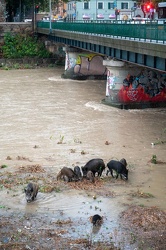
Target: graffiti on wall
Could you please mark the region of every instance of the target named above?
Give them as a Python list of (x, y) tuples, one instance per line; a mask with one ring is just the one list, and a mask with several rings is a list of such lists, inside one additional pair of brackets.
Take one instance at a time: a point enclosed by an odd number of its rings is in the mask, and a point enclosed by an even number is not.
[(116, 79), (113, 74), (111, 75), (108, 74), (107, 79), (107, 84), (106, 95), (110, 96), (113, 100), (121, 102), (136, 102), (149, 101), (153, 102), (166, 101), (166, 74), (157, 72), (150, 70), (146, 69), (140, 72), (138, 76), (134, 76), (130, 74), (129, 73), (120, 85), (119, 90), (116, 86)]
[(107, 74), (107, 70), (105, 66), (103, 66), (103, 57), (99, 55), (88, 53), (90, 54), (79, 54), (79, 56), (77, 58), (76, 63), (74, 67), (74, 72), (75, 74), (84, 75), (105, 75)]
[(72, 57), (69, 56), (69, 53), (66, 53), (66, 57), (65, 70), (70, 70), (68, 69), (74, 68), (74, 67), (76, 64), (76, 58)]
[(111, 96), (113, 99), (116, 83), (116, 76), (112, 73), (111, 73), (109, 69), (107, 72), (107, 81), (106, 92), (106, 96)]
[(119, 92), (119, 100), (125, 102), (130, 102), (149, 101), (155, 102), (162, 101), (166, 101), (166, 74), (161, 74), (161, 73), (150, 70), (145, 69), (137, 76), (127, 75), (123, 82), (123, 85)]

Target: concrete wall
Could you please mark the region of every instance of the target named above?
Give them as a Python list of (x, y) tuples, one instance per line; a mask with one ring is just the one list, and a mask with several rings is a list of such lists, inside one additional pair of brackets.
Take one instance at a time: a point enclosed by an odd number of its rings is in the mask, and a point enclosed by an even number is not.
[[(2, 59), (2, 55), (1, 46), (3, 46), (4, 42), (4, 35), (9, 32), (10, 33), (15, 35), (16, 34), (31, 34), (33, 29), (32, 28), (32, 23), (16, 22), (15, 23), (11, 22), (0, 22), (0, 67), (3, 67), (1, 66), (6, 65), (10, 67), (15, 64), (37, 64), (44, 65), (45, 63), (45, 61), (47, 61), (46, 64), (51, 63), (56, 63), (53, 61), (59, 61), (59, 63), (63, 62), (65, 57), (65, 53), (62, 50), (62, 46), (61, 46), (58, 44), (54, 44), (46, 39), (48, 38), (43, 35), (41, 38), (41, 41), (45, 43), (45, 46), (48, 51), (54, 54), (54, 58), (51, 59), (49, 63), (49, 60), (47, 59), (34, 59), (34, 62), (30, 57), (29, 61), (26, 61), (26, 59), (20, 59), (16, 60)], [(57, 58), (58, 55), (58, 60)]]
[(0, 22), (4, 22), (5, 20), (5, 15), (6, 5), (5, 0), (0, 0)]
[(9, 32), (13, 34), (17, 34), (19, 33), (24, 34), (33, 32), (32, 31), (32, 24), (30, 23), (19, 22), (15, 23), (11, 22), (0, 22), (0, 45), (3, 44), (4, 37), (5, 33)]

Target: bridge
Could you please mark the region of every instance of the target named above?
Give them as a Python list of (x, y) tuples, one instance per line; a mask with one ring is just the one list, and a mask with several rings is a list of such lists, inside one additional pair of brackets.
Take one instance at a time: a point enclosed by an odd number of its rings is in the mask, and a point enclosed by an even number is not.
[(114, 58), (132, 63), (143, 66), (163, 71), (166, 71), (166, 26), (164, 23), (156, 22), (145, 22), (143, 23), (136, 21), (131, 22), (127, 21), (107, 21), (99, 22), (95, 21), (91, 22), (87, 21), (76, 21), (74, 22), (51, 22), (51, 26), (49, 22), (37, 22), (37, 33), (48, 35), (49, 39), (57, 43), (67, 44), (66, 45), (101, 54), (105, 56)]
[[(78, 21), (74, 22), (39, 22), (37, 24), (37, 33), (47, 35), (49, 40), (55, 43), (59, 43), (65, 45), (66, 59), (66, 63), (65, 68), (66, 72), (70, 72), (70, 76), (76, 74), (81, 76), (88, 75), (101, 75), (105, 76), (107, 80), (106, 85), (106, 97), (104, 100), (105, 103), (123, 108), (134, 107), (153, 107), (160, 104), (165, 106), (166, 102), (166, 25), (158, 22), (148, 22), (143, 24), (139, 22), (118, 21), (102, 22), (93, 21), (93, 22)], [(85, 51), (84, 53), (79, 51), (79, 49)]]

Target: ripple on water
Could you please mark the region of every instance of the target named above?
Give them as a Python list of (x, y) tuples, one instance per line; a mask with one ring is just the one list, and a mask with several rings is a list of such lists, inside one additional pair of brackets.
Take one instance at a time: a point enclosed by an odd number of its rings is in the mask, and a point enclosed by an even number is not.
[(88, 102), (84, 105), (88, 108), (93, 108), (94, 110), (106, 112), (107, 111), (108, 112), (109, 111), (110, 112), (112, 110), (118, 113), (118, 112), (121, 110), (117, 109), (111, 107), (98, 102), (92, 101)]
[(67, 79), (67, 80), (63, 78), (62, 79), (60, 75), (58, 79), (58, 77), (49, 77), (48, 80), (50, 81), (54, 81), (59, 83), (60, 82), (67, 82), (65, 81), (70, 82), (74, 81), (71, 79)]

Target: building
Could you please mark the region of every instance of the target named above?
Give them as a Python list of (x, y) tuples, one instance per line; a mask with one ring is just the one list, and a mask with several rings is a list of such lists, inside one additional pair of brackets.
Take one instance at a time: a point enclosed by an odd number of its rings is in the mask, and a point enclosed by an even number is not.
[(143, 13), (140, 7), (139, 9), (135, 2), (131, 0), (127, 1), (123, 0), (117, 0), (113, 1), (107, 0), (91, 0), (89, 1), (69, 1), (67, 5), (67, 19), (70, 20), (107, 20), (116, 19), (123, 20), (130, 19), (134, 16), (139, 15), (143, 18)]

